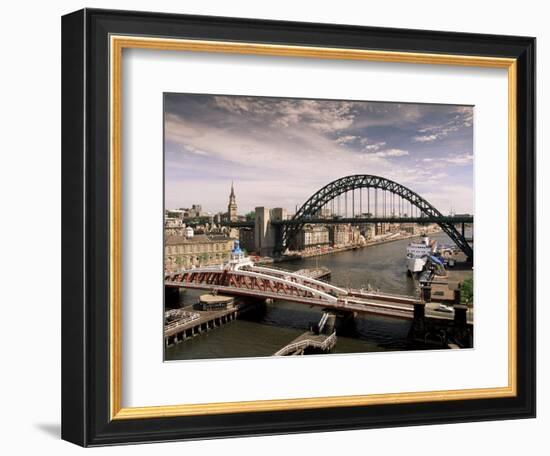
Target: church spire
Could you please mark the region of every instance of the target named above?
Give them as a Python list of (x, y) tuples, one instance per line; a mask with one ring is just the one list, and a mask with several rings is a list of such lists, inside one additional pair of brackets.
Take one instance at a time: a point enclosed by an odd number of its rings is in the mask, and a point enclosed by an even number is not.
[(236, 195), (235, 197), (234, 186), (233, 182), (232, 180), (231, 187), (231, 191), (229, 196), (228, 213), (227, 213), (229, 221), (237, 221), (238, 219), (237, 210)]

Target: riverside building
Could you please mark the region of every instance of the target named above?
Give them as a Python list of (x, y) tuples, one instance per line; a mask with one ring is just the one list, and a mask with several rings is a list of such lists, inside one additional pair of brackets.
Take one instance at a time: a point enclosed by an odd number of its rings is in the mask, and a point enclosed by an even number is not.
[(209, 235), (201, 234), (190, 237), (178, 236), (170, 236), (165, 239), (165, 269), (168, 271), (174, 271), (180, 269), (220, 264), (228, 260), (234, 245), (235, 239), (220, 235)]

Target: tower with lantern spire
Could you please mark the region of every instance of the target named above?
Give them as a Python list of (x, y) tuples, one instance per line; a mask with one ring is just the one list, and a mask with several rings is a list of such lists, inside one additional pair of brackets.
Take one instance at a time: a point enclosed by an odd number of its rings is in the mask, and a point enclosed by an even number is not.
[(238, 220), (237, 212), (237, 208), (236, 197), (235, 195), (233, 182), (232, 181), (231, 187), (231, 191), (229, 197), (228, 211), (227, 215), (229, 222), (233, 222)]

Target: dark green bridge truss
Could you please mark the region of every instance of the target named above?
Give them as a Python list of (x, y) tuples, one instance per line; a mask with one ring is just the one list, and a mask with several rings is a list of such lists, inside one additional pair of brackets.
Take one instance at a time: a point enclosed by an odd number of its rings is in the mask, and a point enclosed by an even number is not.
[[(442, 229), (470, 260), (473, 260), (473, 251), (464, 234), (464, 225), (473, 223), (473, 216), (445, 216), (426, 200), (415, 192), (400, 184), (380, 176), (368, 175), (351, 175), (336, 180), (326, 185), (311, 196), (302, 206), (291, 219), (282, 221), (272, 221), (278, 231), (278, 240), (277, 251), (282, 252), (287, 248), (305, 224), (329, 224), (350, 223), (355, 224), (378, 223), (418, 223), (422, 224), (437, 223)], [(391, 216), (372, 214), (367, 215), (363, 214), (352, 217), (334, 217), (330, 218), (319, 216), (322, 208), (341, 195), (354, 190), (366, 188), (387, 191), (410, 203), (411, 207), (416, 207), (420, 213), (418, 217), (410, 216), (406, 217), (390, 215)], [(227, 223), (228, 226), (241, 227), (254, 227), (254, 221), (237, 222)], [(463, 226), (461, 232), (456, 228), (459, 223)]]
[[(466, 255), (469, 259), (473, 260), (473, 250), (463, 234), (456, 229), (456, 223), (469, 223), (474, 221), (466, 218), (462, 220), (446, 217), (425, 199), (405, 186), (380, 176), (368, 175), (351, 175), (336, 180), (326, 185), (311, 196), (302, 206), (288, 223), (282, 224), (279, 247), (281, 251), (286, 248), (305, 224), (311, 223), (325, 206), (340, 195), (358, 189), (377, 189), (389, 192), (407, 201), (420, 211), (421, 216), (416, 218), (405, 218), (408, 223), (414, 220), (422, 220), (416, 223), (437, 223), (442, 229)], [(377, 217), (359, 219), (353, 218), (354, 223), (375, 223)], [(401, 217), (397, 220), (391, 217), (383, 217), (388, 221), (400, 221), (405, 219)]]

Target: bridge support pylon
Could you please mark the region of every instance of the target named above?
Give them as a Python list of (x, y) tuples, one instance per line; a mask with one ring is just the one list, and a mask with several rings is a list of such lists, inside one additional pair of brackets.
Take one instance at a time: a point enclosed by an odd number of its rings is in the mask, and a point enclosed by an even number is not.
[(174, 308), (179, 307), (179, 299), (180, 289), (177, 287), (169, 287), (165, 286), (165, 307), (170, 308)]
[(453, 329), (452, 333), (454, 338), (462, 347), (467, 348), (471, 348), (473, 345), (473, 333), (472, 329), (468, 325), (467, 317), (468, 307), (462, 304), (454, 304), (454, 314)]
[(413, 321), (411, 329), (412, 337), (416, 338), (423, 335), (426, 329), (425, 312), (425, 302), (418, 302), (414, 304)]
[[(340, 310), (336, 312), (330, 312), (333, 316), (333, 318), (328, 318), (326, 330), (328, 334), (335, 331), (339, 334), (344, 334), (350, 330), (354, 330), (355, 316), (355, 312), (351, 311), (344, 311)], [(333, 326), (329, 326), (330, 323)]]
[(455, 327), (459, 329), (463, 329), (467, 327), (467, 313), (468, 307), (465, 305), (459, 304), (455, 304), (454, 307), (454, 321)]

